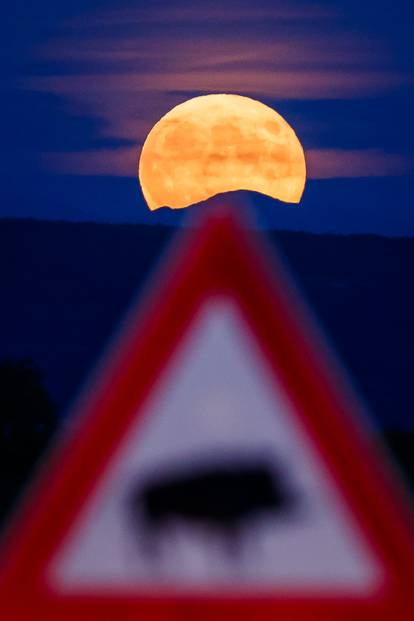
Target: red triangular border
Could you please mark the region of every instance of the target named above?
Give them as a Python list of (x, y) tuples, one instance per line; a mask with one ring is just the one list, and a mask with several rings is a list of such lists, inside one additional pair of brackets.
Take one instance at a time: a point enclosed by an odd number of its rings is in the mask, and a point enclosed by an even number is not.
[[(133, 618), (164, 621), (186, 617), (199, 620), (238, 619), (307, 621), (374, 620), (412, 621), (414, 614), (412, 587), (414, 583), (414, 546), (411, 513), (405, 505), (399, 484), (383, 465), (383, 458), (358, 420), (358, 408), (338, 374), (332, 371), (332, 360), (328, 354), (322, 356), (320, 342), (301, 309), (282, 270), (257, 244), (253, 235), (247, 234), (232, 214), (218, 212), (192, 231), (166, 262), (164, 272), (147, 295), (144, 304), (134, 309), (106, 364), (79, 405), (78, 424), (62, 440), (32, 490), (10, 533), (3, 552), (0, 579), (0, 618), (12, 621), (95, 621), (128, 621)], [(312, 597), (301, 593), (285, 595), (275, 592), (245, 597), (242, 592), (233, 591), (219, 597), (165, 592), (145, 596), (128, 594), (62, 595), (52, 591), (45, 580), (45, 568), (98, 479), (103, 468), (155, 385), (156, 380), (199, 307), (207, 298), (220, 294), (230, 296), (238, 304), (271, 367), (284, 386), (371, 545), (386, 569), (387, 578), (379, 591), (367, 597), (322, 596)]]

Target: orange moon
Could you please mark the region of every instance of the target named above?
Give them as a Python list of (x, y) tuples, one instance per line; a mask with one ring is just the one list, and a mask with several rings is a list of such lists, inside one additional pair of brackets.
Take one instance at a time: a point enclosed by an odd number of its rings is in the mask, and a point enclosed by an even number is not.
[(152, 210), (165, 206), (176, 209), (184, 208), (220, 193), (239, 190), (249, 190), (261, 193), (288, 203), (299, 203), (306, 183), (306, 166), (303, 148), (291, 126), (273, 109), (258, 101), (248, 97), (230, 94), (213, 94), (193, 98), (173, 108), (156, 123), (149, 133), (142, 148), (138, 173), (141, 186), (148, 207)]

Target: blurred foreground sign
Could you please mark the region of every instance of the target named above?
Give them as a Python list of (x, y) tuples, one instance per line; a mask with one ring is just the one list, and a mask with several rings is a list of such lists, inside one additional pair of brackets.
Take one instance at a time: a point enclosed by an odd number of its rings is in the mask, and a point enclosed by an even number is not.
[(413, 620), (414, 552), (409, 510), (405, 507), (398, 481), (384, 468), (383, 459), (359, 420), (360, 414), (311, 328), (280, 269), (230, 215), (217, 215), (192, 232), (169, 260), (162, 276), (140, 308), (134, 310), (105, 367), (81, 403), (73, 428), (56, 450), (11, 531), (3, 555), (0, 588), (0, 618), (14, 621), (215, 619), (366, 620)]

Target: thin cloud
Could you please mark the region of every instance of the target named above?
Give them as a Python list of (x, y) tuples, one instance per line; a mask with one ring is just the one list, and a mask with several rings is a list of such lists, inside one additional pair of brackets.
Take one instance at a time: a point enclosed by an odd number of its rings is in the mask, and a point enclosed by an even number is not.
[[(213, 6), (203, 3), (198, 5), (179, 2), (173, 4), (169, 2), (165, 7), (138, 7), (140, 8), (110, 10), (93, 14), (91, 18), (95, 26), (106, 27), (139, 25), (141, 24), (184, 23), (188, 22), (192, 23), (202, 21), (207, 22), (247, 22), (268, 20), (273, 21), (308, 21), (318, 19), (329, 19), (338, 15), (338, 9), (332, 6), (305, 3), (281, 2), (272, 6), (260, 5), (260, 3), (243, 2), (239, 0), (238, 2), (228, 2)], [(67, 24), (77, 29), (85, 25), (84, 19), (73, 19)]]
[[(372, 177), (394, 176), (407, 174), (414, 171), (414, 163), (412, 159), (401, 155), (374, 149), (358, 150), (324, 149), (311, 149), (306, 152), (307, 171), (309, 179)], [(50, 169), (61, 174), (133, 177), (137, 176), (138, 155), (136, 147), (124, 147), (116, 149), (101, 149), (76, 152), (47, 154), (44, 158), (44, 164)]]
[(149, 72), (118, 74), (108, 80), (100, 74), (88, 74), (76, 76), (50, 76), (27, 81), (26, 86), (33, 89), (59, 94), (69, 95), (73, 93), (87, 97), (92, 94), (104, 95), (112, 92), (136, 94), (142, 92), (198, 92), (202, 93), (227, 92), (250, 94), (255, 96), (291, 99), (319, 99), (354, 98), (356, 91), (361, 96), (369, 96), (373, 89), (380, 93), (404, 83), (398, 75), (385, 76), (379, 72), (344, 72), (320, 70), (310, 71), (279, 71), (274, 73), (259, 69), (255, 72), (248, 73), (242, 70), (222, 70), (215, 75), (209, 72), (197, 71), (158, 73)]
[(67, 174), (91, 176), (106, 176), (137, 177), (138, 156), (136, 147), (123, 147), (116, 149), (98, 149), (86, 151), (58, 153), (49, 153), (44, 155), (42, 159), (44, 164), (48, 169), (60, 174)]
[(309, 178), (316, 179), (378, 177), (395, 176), (408, 174), (414, 171), (414, 163), (412, 159), (403, 155), (394, 153), (388, 153), (378, 149), (354, 150), (330, 149), (312, 149), (307, 151), (306, 155)]
[(80, 61), (90, 64), (99, 63), (100, 69), (114, 67), (123, 72), (127, 68), (134, 70), (134, 63), (147, 63), (135, 67), (135, 71), (157, 71), (172, 67), (183, 70), (197, 67), (201, 69), (233, 63), (259, 63), (254, 67), (247, 67), (248, 72), (265, 64), (268, 71), (295, 67), (299, 69), (348, 68), (372, 68), (376, 64), (378, 69), (386, 60), (386, 51), (369, 39), (359, 40), (353, 35), (335, 32), (327, 32), (318, 37), (312, 32), (282, 32), (276, 36), (265, 36), (261, 33), (250, 32), (246, 39), (232, 32), (219, 39), (211, 34), (202, 33), (194, 37), (183, 37), (181, 33), (173, 29), (163, 35), (161, 40), (144, 32), (138, 36), (92, 35), (82, 37), (76, 43), (69, 37), (50, 42), (39, 50), (39, 56), (45, 59)]

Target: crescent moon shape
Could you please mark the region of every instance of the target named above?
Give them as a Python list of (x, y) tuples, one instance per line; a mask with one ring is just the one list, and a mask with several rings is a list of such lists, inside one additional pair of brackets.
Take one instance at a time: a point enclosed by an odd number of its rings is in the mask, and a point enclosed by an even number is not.
[(183, 208), (223, 192), (242, 190), (255, 191), (289, 203), (299, 203), (306, 183), (306, 166), (303, 148), (294, 131), (281, 115), (261, 102), (244, 96), (229, 94), (213, 94), (193, 98), (173, 108), (156, 123), (149, 133), (142, 148), (138, 173), (141, 186), (146, 202), (151, 210), (166, 206), (176, 209)]

